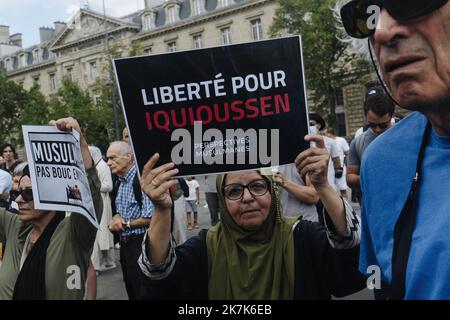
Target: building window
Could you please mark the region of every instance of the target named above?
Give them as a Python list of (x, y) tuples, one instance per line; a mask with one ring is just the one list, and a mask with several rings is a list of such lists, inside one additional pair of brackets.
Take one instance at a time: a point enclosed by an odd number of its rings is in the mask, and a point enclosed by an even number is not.
[(143, 16), (143, 29), (146, 30), (151, 30), (152, 28), (152, 18), (151, 14), (147, 14)]
[(67, 78), (71, 81), (73, 81), (73, 68), (67, 68), (66, 71)]
[(28, 63), (27, 62), (27, 55), (25, 54), (21, 54), (19, 60), (19, 66), (22, 67), (26, 67)]
[(37, 76), (33, 78), (33, 85), (38, 86), (36, 87), (40, 87), (40, 78), (41, 77)]
[(250, 21), (251, 25), (252, 39), (256, 41), (257, 40), (262, 40), (263, 38), (262, 28), (261, 19), (259, 18)]
[(194, 49), (195, 47), (197, 49), (202, 48), (202, 37), (201, 35), (197, 35), (193, 37)]
[(50, 89), (52, 90), (56, 90), (57, 88), (57, 84), (56, 73), (55, 75), (54, 73), (49, 75), (50, 81)]
[(218, 0), (218, 7), (220, 8), (230, 6), (232, 2), (232, 0)]
[(95, 62), (91, 62), (89, 63), (90, 69), (90, 77), (91, 81), (95, 81), (96, 80), (98, 76), (97, 63)]
[(193, 11), (194, 15), (200, 15), (202, 13), (201, 2), (203, 0), (193, 0)]
[(347, 135), (346, 131), (345, 114), (346, 113), (337, 113), (336, 115), (338, 131), (336, 134), (342, 137)]
[(144, 55), (150, 55), (152, 52), (152, 48), (151, 48), (144, 49)]
[(335, 100), (336, 106), (343, 106), (344, 104), (343, 93), (342, 89), (336, 89), (335, 92)]
[(12, 71), (13, 69), (13, 64), (11, 59), (9, 58), (8, 57), (5, 61), (5, 65), (6, 71)]
[(176, 50), (176, 42), (171, 42), (167, 44), (168, 48), (168, 52), (175, 52)]
[(176, 22), (177, 18), (176, 20), (176, 8), (177, 7), (173, 6), (169, 8), (168, 9), (168, 17), (169, 23), (173, 23)]
[(231, 32), (230, 27), (226, 27), (226, 28), (221, 29), (221, 35), (222, 43), (223, 45), (227, 45), (231, 44)]
[(39, 49), (37, 49), (33, 51), (33, 63), (39, 63), (40, 61), (40, 54)]

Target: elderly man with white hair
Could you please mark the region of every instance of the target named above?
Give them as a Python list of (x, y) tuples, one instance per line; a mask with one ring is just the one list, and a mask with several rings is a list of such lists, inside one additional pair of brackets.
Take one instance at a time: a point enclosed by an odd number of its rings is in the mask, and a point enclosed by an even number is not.
[(114, 141), (109, 147), (107, 151), (107, 163), (110, 168), (112, 173), (118, 177), (118, 179), (113, 191), (113, 197), (114, 215), (112, 220), (109, 225), (109, 231), (119, 233), (120, 239), (120, 261), (127, 292), (130, 299), (135, 300), (140, 298), (141, 275), (137, 262), (141, 252), (141, 246), (146, 230), (150, 223), (150, 219), (152, 215), (153, 206), (149, 198), (141, 190), (136, 167), (130, 145), (123, 141)]
[(389, 299), (450, 299), (450, 239), (448, 235), (450, 224), (450, 124), (450, 3), (446, 0), (354, 0), (339, 2), (342, 21), (346, 32), (353, 38), (364, 39), (376, 57), (378, 67), (387, 90), (398, 105), (414, 112), (377, 139), (368, 147), (362, 163), (361, 176), (361, 185), (363, 193), (362, 218), (362, 236), (360, 260), (360, 271), (367, 274), (379, 269)]

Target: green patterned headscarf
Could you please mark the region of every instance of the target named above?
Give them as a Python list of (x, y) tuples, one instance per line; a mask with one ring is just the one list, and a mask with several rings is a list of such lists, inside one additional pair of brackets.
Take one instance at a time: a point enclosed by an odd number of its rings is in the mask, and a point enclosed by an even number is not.
[(209, 299), (292, 299), (294, 292), (294, 254), (293, 225), (299, 219), (295, 217), (285, 217), (281, 215), (281, 208), (278, 193), (278, 187), (275, 183), (272, 176), (261, 175), (269, 181), (272, 199), (270, 212), (267, 218), (259, 229), (251, 231), (244, 230), (237, 225), (226, 208), (224, 195), (222, 190), (226, 175), (218, 175), (217, 184), (221, 222), (210, 229), (207, 234), (208, 272), (209, 279), (208, 286)]

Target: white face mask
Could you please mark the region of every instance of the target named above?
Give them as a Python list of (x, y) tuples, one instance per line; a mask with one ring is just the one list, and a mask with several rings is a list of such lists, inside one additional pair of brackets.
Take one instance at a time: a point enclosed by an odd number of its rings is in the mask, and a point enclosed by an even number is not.
[(316, 126), (309, 126), (309, 133), (312, 134), (317, 134), (318, 132)]

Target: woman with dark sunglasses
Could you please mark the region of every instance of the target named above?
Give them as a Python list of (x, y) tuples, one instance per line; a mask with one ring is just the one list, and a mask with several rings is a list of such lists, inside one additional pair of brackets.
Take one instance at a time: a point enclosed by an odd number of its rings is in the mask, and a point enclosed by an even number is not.
[(275, 299), (330, 299), (332, 295), (341, 296), (349, 294), (362, 288), (365, 282), (357, 270), (357, 259), (359, 236), (359, 220), (349, 205), (339, 197), (328, 183), (327, 170), (329, 155), (324, 147), (323, 137), (316, 135), (305, 136), (306, 140), (316, 142), (318, 147), (306, 150), (297, 157), (296, 164), (301, 176), (309, 176), (327, 210), (322, 213), (325, 227), (318, 223), (282, 215), (277, 185), (272, 176), (258, 171), (235, 172), (217, 176), (217, 186), (221, 221), (209, 230), (202, 230), (199, 234), (178, 247), (171, 241), (170, 226), (172, 200), (168, 189), (176, 183), (172, 178), (178, 172), (171, 163), (154, 168), (160, 156), (154, 155), (145, 166), (142, 176), (141, 185), (154, 204), (154, 214), (143, 247), (143, 252), (139, 261), (142, 271), (149, 279), (145, 284), (147, 299)]
[[(16, 189), (11, 194), (18, 206), (18, 215), (0, 208), (0, 239), (6, 239), (5, 253), (0, 271), (0, 300), (51, 300), (82, 299), (84, 295), (84, 285), (86, 281), (86, 272), (97, 230), (82, 215), (72, 214), (67, 217), (64, 212), (45, 211), (36, 209), (34, 205), (31, 180), (28, 167), (24, 167)], [(96, 213), (99, 220), (101, 213), (100, 183), (86, 142), (82, 134), (77, 121), (72, 118), (66, 118), (50, 122), (61, 130), (70, 130), (74, 129), (80, 133), (81, 149)]]
[(363, 193), (362, 219), (363, 223), (360, 270), (365, 274), (376, 264), (380, 269), (383, 283), (382, 288), (390, 299), (450, 299), (450, 243), (448, 234), (450, 223), (450, 119), (450, 0), (379, 0), (353, 0), (345, 4), (340, 11), (343, 24), (349, 36), (357, 38), (368, 38), (369, 51), (374, 53), (382, 78), (392, 97), (399, 106), (414, 112), (381, 136), (368, 148), (363, 160), (361, 172), (361, 185)]

